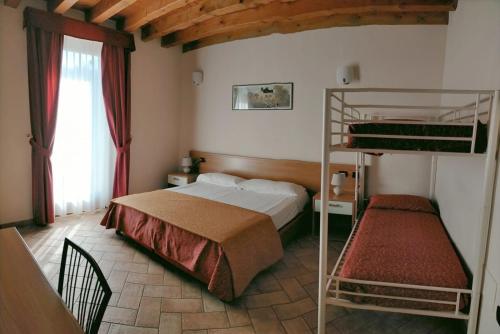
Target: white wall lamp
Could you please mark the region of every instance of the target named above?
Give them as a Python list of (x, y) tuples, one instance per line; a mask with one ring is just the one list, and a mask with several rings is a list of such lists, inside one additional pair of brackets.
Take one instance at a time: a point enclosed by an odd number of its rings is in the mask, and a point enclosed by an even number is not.
[(359, 81), (360, 77), (359, 72), (360, 72), (359, 67), (359, 65), (355, 64), (351, 65), (347, 65), (338, 67), (337, 70), (336, 76), (337, 82), (339, 86), (349, 85), (350, 83), (355, 81)]
[(198, 86), (203, 82), (203, 72), (201, 71), (196, 71), (192, 72), (192, 79), (193, 85)]

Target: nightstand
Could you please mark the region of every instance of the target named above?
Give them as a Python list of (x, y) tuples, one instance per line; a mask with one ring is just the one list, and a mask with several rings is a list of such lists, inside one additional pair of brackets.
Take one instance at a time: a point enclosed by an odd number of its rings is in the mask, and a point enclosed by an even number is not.
[[(330, 190), (328, 201), (328, 213), (342, 215), (351, 216), (351, 223), (353, 226), (355, 221), (356, 215), (356, 209), (355, 196), (354, 192), (345, 192), (338, 196), (337, 196)], [(312, 230), (314, 235), (316, 229), (316, 224), (315, 213), (321, 211), (321, 193), (317, 192), (313, 198), (313, 215)]]
[(195, 182), (198, 175), (199, 174), (195, 174), (175, 173), (170, 173), (172, 174), (168, 174), (167, 180), (169, 188), (171, 186), (177, 186), (186, 185), (190, 183)]

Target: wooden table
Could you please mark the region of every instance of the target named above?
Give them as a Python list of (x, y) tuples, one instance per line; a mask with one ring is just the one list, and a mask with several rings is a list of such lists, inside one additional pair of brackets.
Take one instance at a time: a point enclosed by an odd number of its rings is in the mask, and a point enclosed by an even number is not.
[(15, 228), (0, 229), (0, 333), (18, 334), (32, 333), (43, 334), (47, 333), (60, 334), (84, 333), (76, 319), (66, 307), (63, 301), (51, 286), (33, 257), (28, 248)]

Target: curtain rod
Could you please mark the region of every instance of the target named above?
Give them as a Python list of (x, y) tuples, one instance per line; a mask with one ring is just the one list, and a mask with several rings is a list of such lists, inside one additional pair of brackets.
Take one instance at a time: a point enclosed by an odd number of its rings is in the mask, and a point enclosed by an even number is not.
[(86, 22), (41, 10), (30, 7), (26, 7), (24, 11), (24, 27), (29, 26), (40, 28), (46, 31), (54, 32), (78, 38), (96, 41), (115, 46), (122, 47), (129, 50), (130, 52), (135, 51), (134, 37), (132, 34), (115, 30)]

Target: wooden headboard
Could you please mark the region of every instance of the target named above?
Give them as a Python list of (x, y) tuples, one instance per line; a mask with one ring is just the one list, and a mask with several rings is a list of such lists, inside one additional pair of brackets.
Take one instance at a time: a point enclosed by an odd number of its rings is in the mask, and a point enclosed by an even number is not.
[[(250, 157), (194, 151), (190, 151), (191, 158), (198, 158), (202, 159), (199, 168), (199, 173), (217, 172), (221, 172), (246, 178), (258, 178), (292, 182), (303, 186), (312, 191), (320, 191), (321, 187), (321, 164), (318, 162), (311, 162), (295, 160), (274, 159)], [(336, 172), (345, 171), (349, 175), (344, 186), (344, 190), (354, 192), (355, 184), (355, 179), (353, 175), (355, 171), (355, 165), (345, 164), (330, 164), (330, 175)]]

